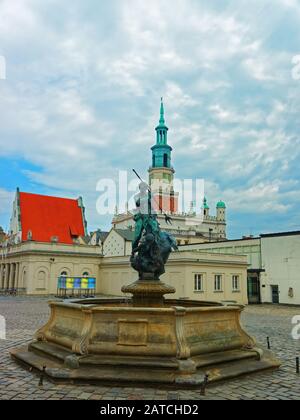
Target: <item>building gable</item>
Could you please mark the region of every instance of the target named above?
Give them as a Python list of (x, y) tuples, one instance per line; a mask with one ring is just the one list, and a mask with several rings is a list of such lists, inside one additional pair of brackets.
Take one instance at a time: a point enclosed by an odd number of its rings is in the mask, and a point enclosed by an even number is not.
[(73, 244), (74, 240), (81, 236), (85, 236), (85, 223), (82, 210), (79, 204), (78, 200), (54, 197), (33, 194), (20, 192), (19, 195), (20, 221), (20, 225), (22, 233), (22, 242), (29, 240), (40, 242), (56, 242), (66, 244)]

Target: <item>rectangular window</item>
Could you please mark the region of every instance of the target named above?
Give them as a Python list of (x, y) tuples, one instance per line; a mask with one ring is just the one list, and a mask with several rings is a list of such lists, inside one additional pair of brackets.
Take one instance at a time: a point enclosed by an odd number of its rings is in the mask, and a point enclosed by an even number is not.
[(235, 291), (239, 291), (240, 289), (240, 280), (238, 275), (233, 275), (232, 278), (232, 290)]
[(222, 275), (215, 275), (215, 292), (221, 292), (222, 290)]
[(197, 292), (202, 292), (203, 290), (203, 275), (201, 274), (195, 274), (194, 277), (194, 290)]

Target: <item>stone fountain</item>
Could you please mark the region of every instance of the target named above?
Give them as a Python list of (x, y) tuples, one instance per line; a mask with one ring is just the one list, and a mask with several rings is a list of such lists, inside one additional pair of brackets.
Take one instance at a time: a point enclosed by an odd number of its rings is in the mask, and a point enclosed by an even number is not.
[[(155, 214), (151, 212), (151, 193), (143, 182), (137, 199), (136, 232), (131, 259), (131, 265), (139, 274), (139, 278), (135, 283), (123, 287), (122, 292), (132, 294), (132, 298), (93, 299), (68, 301), (50, 301), (51, 314), (48, 323), (37, 332), (34, 339), (28, 346), (11, 351), (11, 356), (20, 363), (37, 371), (44, 372), (54, 382), (63, 382), (125, 384), (157, 384), (184, 387), (198, 386), (202, 384), (204, 376), (208, 375), (210, 383), (267, 369), (278, 368), (280, 364), (271, 353), (257, 346), (255, 340), (246, 333), (240, 324), (240, 317), (243, 307), (238, 305), (225, 306), (219, 303), (184, 300), (166, 299), (165, 295), (174, 293), (176, 289), (163, 283), (160, 279), (171, 251), (176, 248), (176, 243), (170, 235), (160, 230)], [(147, 211), (141, 211), (144, 205)]]

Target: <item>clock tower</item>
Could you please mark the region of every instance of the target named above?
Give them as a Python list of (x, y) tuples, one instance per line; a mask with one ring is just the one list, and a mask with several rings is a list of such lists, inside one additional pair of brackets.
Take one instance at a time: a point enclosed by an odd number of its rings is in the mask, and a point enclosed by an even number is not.
[(163, 98), (161, 99), (160, 116), (159, 124), (156, 128), (156, 144), (151, 148), (152, 152), (152, 165), (149, 170), (149, 181), (154, 199), (153, 205), (154, 209), (158, 212), (171, 213), (169, 214), (177, 213), (178, 209), (178, 194), (174, 192), (173, 184), (175, 171), (171, 164), (172, 147), (168, 143), (168, 128), (165, 122)]

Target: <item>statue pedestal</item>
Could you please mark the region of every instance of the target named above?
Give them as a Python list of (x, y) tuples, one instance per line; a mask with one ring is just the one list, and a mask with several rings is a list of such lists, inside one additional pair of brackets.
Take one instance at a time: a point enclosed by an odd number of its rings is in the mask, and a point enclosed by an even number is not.
[(133, 295), (132, 299), (132, 303), (134, 307), (160, 307), (164, 305), (164, 295), (168, 294), (172, 294), (176, 292), (175, 288), (167, 285), (159, 280), (155, 280), (153, 273), (145, 273), (142, 278), (130, 285), (122, 287), (122, 293), (129, 293)]

